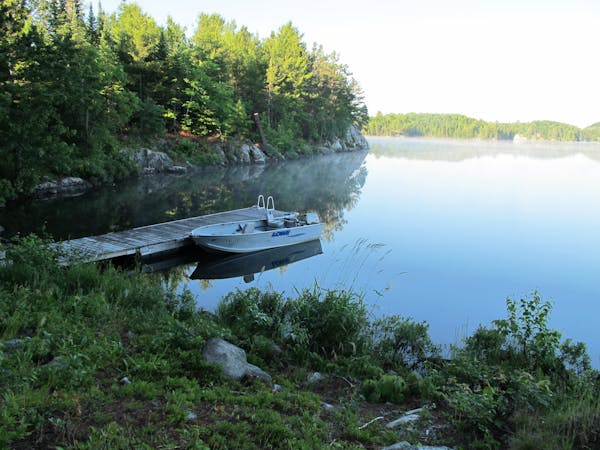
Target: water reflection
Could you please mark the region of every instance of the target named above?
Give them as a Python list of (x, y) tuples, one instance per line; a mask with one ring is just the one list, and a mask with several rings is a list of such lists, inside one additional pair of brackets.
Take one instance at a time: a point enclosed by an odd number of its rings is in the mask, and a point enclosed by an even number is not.
[(254, 275), (278, 268), (318, 255), (322, 253), (322, 249), (320, 239), (290, 246), (278, 248), (247, 254), (241, 254), (221, 256), (216, 256), (199, 261), (189, 278), (194, 280), (203, 279), (221, 279), (238, 277), (242, 277), (246, 283), (254, 281)]
[(492, 141), (416, 138), (388, 138), (378, 137), (369, 139), (371, 147), (370, 154), (377, 157), (398, 158), (414, 160), (445, 162), (458, 162), (485, 157), (511, 156), (550, 160), (554, 159), (571, 157), (575, 154), (580, 154), (592, 160), (600, 161), (600, 145), (596, 142), (572, 142), (532, 141), (524, 142), (502, 141)]
[(258, 194), (274, 195), (278, 209), (299, 211), (316, 210), (325, 223), (325, 238), (330, 238), (333, 231), (341, 229), (345, 223), (344, 212), (354, 207), (367, 176), (367, 171), (364, 162), (367, 152), (352, 152), (271, 164), (263, 166), (254, 165), (203, 171), (178, 176), (170, 175), (145, 177), (117, 185), (105, 187), (78, 197), (49, 199), (45, 201), (29, 201), (0, 209), (0, 224), (6, 228), (5, 236), (21, 234), (46, 232), (56, 239), (63, 239), (94, 235), (183, 218), (250, 206), (255, 203)]

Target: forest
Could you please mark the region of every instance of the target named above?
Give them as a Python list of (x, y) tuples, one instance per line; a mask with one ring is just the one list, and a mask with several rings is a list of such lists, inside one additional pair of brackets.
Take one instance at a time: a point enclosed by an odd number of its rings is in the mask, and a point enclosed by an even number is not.
[(101, 6), (85, 8), (80, 0), (5, 0), (0, 6), (0, 203), (27, 193), (38, 183), (48, 177), (70, 175), (103, 182), (128, 176), (135, 171), (121, 150), (132, 142), (170, 136), (226, 140), (232, 136), (260, 141), (254, 118), (258, 113), (268, 143), (281, 152), (342, 135), (352, 123), (360, 128), (367, 124), (368, 114), (359, 85), (335, 53), (328, 54), (316, 43), (309, 49), (299, 30), (288, 22), (264, 39), (216, 14), (199, 13), (195, 30), (188, 31), (170, 18), (161, 26), (136, 3), (123, 2), (116, 13), (107, 14)]
[(512, 140), (517, 136), (529, 139), (564, 141), (600, 141), (600, 122), (582, 129), (575, 126), (554, 121), (536, 121), (525, 123), (508, 123), (488, 122), (458, 114), (430, 114), (426, 113), (384, 114), (379, 112), (371, 118), (364, 130), (368, 135), (377, 136), (423, 136), (447, 138), (478, 139)]

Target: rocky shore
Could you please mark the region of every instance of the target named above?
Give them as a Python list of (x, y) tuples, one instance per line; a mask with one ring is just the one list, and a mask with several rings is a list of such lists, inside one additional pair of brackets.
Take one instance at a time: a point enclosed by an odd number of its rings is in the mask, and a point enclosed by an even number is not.
[[(188, 161), (174, 161), (165, 150), (170, 145), (166, 139), (160, 139), (153, 147), (137, 148), (122, 148), (121, 153), (133, 162), (141, 176), (146, 176), (159, 173), (183, 174), (192, 171), (198, 170), (203, 167), (193, 164)], [(258, 145), (247, 140), (233, 140), (211, 144), (211, 151), (218, 155), (221, 166), (238, 165), (261, 165), (287, 158), (279, 153), (270, 155)], [(32, 193), (32, 198), (39, 199), (57, 196), (73, 196), (80, 195), (94, 187), (97, 183), (77, 177), (68, 176), (60, 179), (46, 179), (35, 187)], [(369, 145), (366, 139), (355, 126), (351, 126), (344, 137), (337, 137), (330, 141), (322, 142), (314, 147), (314, 154), (327, 154), (368, 149)]]

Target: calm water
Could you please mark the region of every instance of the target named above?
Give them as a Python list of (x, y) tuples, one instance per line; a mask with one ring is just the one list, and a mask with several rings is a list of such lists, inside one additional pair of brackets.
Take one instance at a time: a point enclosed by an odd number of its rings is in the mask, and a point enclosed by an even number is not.
[[(600, 238), (600, 146), (589, 144), (526, 144), (371, 138), (371, 153), (342, 154), (263, 167), (246, 167), (174, 177), (164, 177), (134, 181), (124, 186), (103, 189), (80, 197), (31, 203), (0, 212), (0, 223), (11, 233), (44, 230), (58, 238), (76, 237), (251, 205), (259, 193), (275, 195), (277, 209), (298, 210), (314, 209), (328, 222), (321, 247), (299, 248), (250, 260), (208, 261), (205, 256), (201, 265), (185, 264), (171, 271), (171, 280), (192, 290), (200, 306), (212, 310), (222, 296), (233, 290), (251, 287), (270, 288), (292, 295), (305, 287), (351, 288), (364, 294), (375, 315), (399, 314), (430, 323), (430, 334), (437, 343), (457, 343), (480, 325), (505, 316), (505, 297), (518, 298), (537, 290), (555, 305), (550, 324), (566, 337), (587, 342), (595, 366), (600, 365), (600, 333), (596, 325), (600, 295)], [(227, 275), (234, 278), (205, 280)]]

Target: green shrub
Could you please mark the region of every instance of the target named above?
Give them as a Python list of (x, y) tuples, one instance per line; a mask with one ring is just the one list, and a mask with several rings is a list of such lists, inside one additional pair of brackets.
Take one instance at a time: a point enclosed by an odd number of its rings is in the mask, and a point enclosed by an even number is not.
[(182, 138), (178, 140), (174, 148), (170, 149), (168, 153), (175, 161), (182, 162), (186, 161), (198, 166), (203, 166), (220, 165), (225, 161), (222, 153), (217, 147), (209, 145), (189, 139)]
[(548, 321), (552, 306), (548, 301), (543, 302), (537, 291), (531, 295), (517, 301), (507, 298), (506, 303), (509, 314), (508, 319), (493, 321), (494, 325), (506, 338), (505, 344), (508, 355), (514, 365), (519, 365), (531, 370), (541, 369), (547, 371), (556, 368), (558, 350), (561, 336), (559, 332), (548, 328)]
[(255, 287), (244, 291), (238, 290), (229, 294), (221, 300), (216, 310), (216, 316), (232, 330), (233, 334), (248, 340), (253, 336), (258, 335), (277, 341), (281, 340), (281, 328), (284, 322), (285, 314), (284, 308), (285, 300), (281, 294), (269, 291), (263, 293)]
[(451, 388), (444, 396), (449, 407), (448, 418), (453, 428), (462, 434), (470, 444), (470, 448), (496, 448), (500, 445), (494, 436), (499, 424), (496, 420), (498, 413), (498, 409), (502, 407), (501, 403), (503, 399), (499, 398), (497, 390), (490, 385), (476, 391), (472, 390), (468, 385), (460, 384)]
[(298, 328), (306, 331), (308, 349), (312, 352), (331, 358), (360, 354), (367, 349), (369, 342), (367, 333), (369, 322), (366, 307), (361, 296), (349, 291), (340, 290), (334, 291), (323, 291), (315, 287), (313, 290), (304, 289), (297, 298), (292, 301), (288, 301), (287, 308), (290, 320)]
[(393, 315), (378, 320), (373, 323), (371, 330), (374, 348), (373, 353), (384, 369), (411, 371), (418, 369), (423, 369), (424, 365), (428, 359), (439, 354), (439, 349), (431, 340), (428, 334), (428, 325), (424, 322), (419, 323), (412, 320)]
[(370, 402), (390, 402), (398, 404), (401, 404), (409, 393), (409, 387), (404, 378), (393, 375), (384, 375), (377, 380), (368, 380), (363, 383), (361, 390), (362, 395)]

